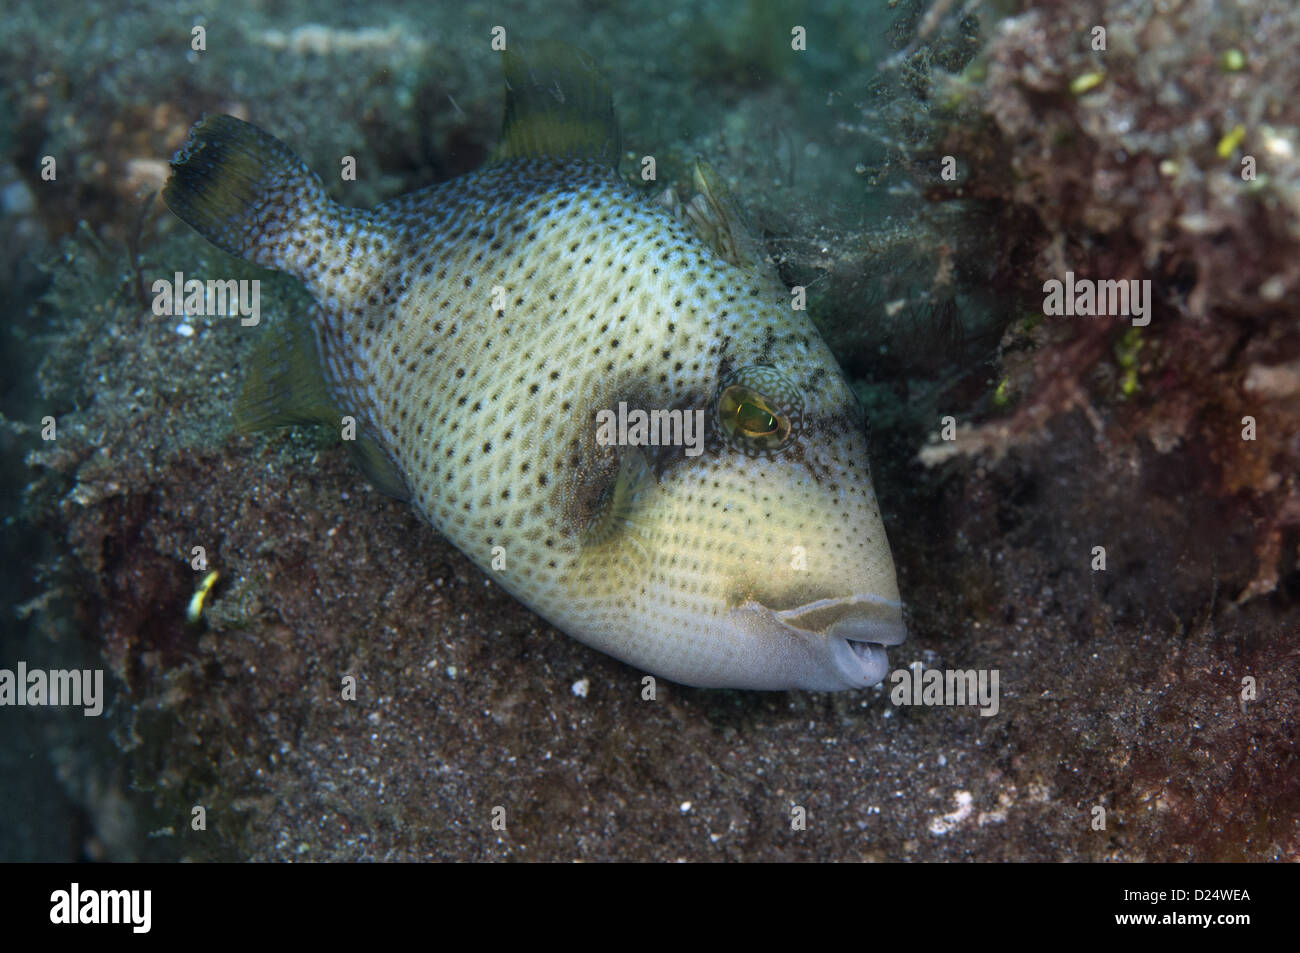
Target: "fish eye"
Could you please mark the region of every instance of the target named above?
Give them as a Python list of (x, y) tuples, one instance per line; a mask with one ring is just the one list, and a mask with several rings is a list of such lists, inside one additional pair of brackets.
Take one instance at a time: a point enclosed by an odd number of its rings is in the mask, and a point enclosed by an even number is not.
[(793, 385), (771, 366), (754, 365), (733, 372), (721, 383), (716, 404), (717, 419), (722, 430), (732, 442), (747, 450), (774, 451), (786, 445), (797, 426), (802, 414), (802, 400)]
[(789, 420), (772, 409), (762, 396), (742, 385), (734, 384), (726, 388), (719, 397), (719, 411), (724, 421), (730, 422), (732, 431), (735, 435), (750, 439), (776, 436), (782, 440), (789, 430)]

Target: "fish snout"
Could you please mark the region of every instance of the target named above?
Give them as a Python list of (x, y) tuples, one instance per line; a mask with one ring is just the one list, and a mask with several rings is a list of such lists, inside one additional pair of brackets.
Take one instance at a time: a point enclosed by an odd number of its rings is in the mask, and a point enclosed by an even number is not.
[(882, 681), (889, 672), (887, 647), (905, 642), (907, 632), (900, 601), (869, 594), (822, 600), (774, 614), (783, 624), (821, 638), (829, 655), (829, 661), (848, 687), (867, 687)]

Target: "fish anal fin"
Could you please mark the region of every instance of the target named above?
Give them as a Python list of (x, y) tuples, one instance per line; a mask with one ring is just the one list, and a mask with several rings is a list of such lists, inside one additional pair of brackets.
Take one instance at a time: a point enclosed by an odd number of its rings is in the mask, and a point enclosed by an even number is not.
[(374, 486), (381, 492), (390, 497), (403, 502), (409, 502), (411, 495), (407, 484), (400, 471), (376, 441), (366, 436), (359, 436), (355, 439), (345, 441), (352, 459)]
[(337, 427), (341, 416), (322, 372), (316, 340), (308, 317), (299, 312), (264, 327), (249, 362), (242, 390), (236, 403), (233, 418), (236, 431), (249, 432), (299, 424), (324, 424)]
[(247, 375), (233, 415), (236, 431), (248, 432), (293, 425), (317, 425), (326, 427), (343, 438), (353, 460), (378, 490), (403, 502), (409, 500), (410, 494), (404, 478), (377, 441), (360, 430), (363, 425), (354, 418), (350, 423), (332, 393), (323, 373), (315, 336), (308, 316), (297, 314), (265, 327), (250, 362)]

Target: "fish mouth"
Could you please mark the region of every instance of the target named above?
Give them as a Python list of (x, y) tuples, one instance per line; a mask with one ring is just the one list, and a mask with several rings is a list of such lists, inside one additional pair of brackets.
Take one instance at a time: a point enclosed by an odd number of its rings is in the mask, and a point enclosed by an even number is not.
[(786, 625), (821, 637), (829, 651), (832, 665), (851, 687), (866, 687), (880, 682), (889, 672), (887, 647), (905, 642), (907, 633), (900, 602), (869, 594), (857, 594), (843, 598), (822, 600), (792, 609), (773, 613)]

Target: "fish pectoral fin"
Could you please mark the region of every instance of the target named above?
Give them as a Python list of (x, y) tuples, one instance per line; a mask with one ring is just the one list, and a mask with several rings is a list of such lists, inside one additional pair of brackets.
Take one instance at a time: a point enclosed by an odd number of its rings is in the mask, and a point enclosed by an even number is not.
[(620, 135), (613, 107), (611, 89), (589, 56), (577, 49), (557, 41), (537, 41), (523, 44), (513, 41), (504, 55), (506, 94), (502, 139), (496, 158), (500, 160), (528, 157), (583, 157), (600, 159), (616, 170), (620, 153)]
[(707, 161), (697, 156), (692, 173), (693, 186), (697, 194), (682, 209), (701, 239), (723, 260), (738, 267), (753, 268), (763, 265), (762, 252), (750, 233), (737, 204), (722, 179)]
[(646, 503), (646, 494), (655, 486), (656, 478), (644, 454), (637, 447), (620, 447), (618, 455), (617, 469), (595, 498), (579, 535), (581, 550), (579, 569), (588, 568), (607, 571), (612, 565), (623, 562), (640, 569), (649, 559), (649, 545), (643, 516)]

